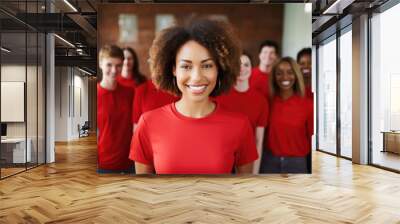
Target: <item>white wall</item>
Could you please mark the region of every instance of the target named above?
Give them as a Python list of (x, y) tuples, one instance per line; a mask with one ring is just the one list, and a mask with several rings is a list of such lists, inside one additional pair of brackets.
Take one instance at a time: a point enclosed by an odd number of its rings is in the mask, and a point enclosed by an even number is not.
[[(13, 64), (15, 65), (9, 64), (7, 65), (2, 65), (1, 68), (1, 80), (4, 81), (20, 81), (25, 82), (25, 77), (26, 73), (25, 69), (26, 69), (25, 65), (21, 65)], [(28, 70), (32, 67), (28, 66)]]
[(75, 100), (70, 104), (75, 106), (71, 109), (72, 112), (71, 117), (72, 115), (71, 126), (72, 128), (70, 134), (73, 138), (77, 138), (79, 137), (78, 128), (77, 129), (78, 124), (82, 126), (86, 120), (87, 122), (88, 120), (88, 77), (84, 77), (82, 72), (81, 74), (80, 70), (74, 69), (74, 78), (73, 87), (74, 85), (73, 92), (71, 98)]
[(305, 9), (311, 6), (305, 6), (312, 3), (291, 3), (289, 4), (285, 4), (284, 11), (284, 21), (282, 47), (282, 56), (290, 56), (296, 58), (298, 51), (305, 47), (311, 47), (312, 43), (312, 18), (311, 11), (306, 13)]
[(66, 67), (56, 67), (55, 70), (55, 141), (68, 141), (68, 123), (69, 115), (68, 111), (69, 105), (68, 101), (69, 99), (68, 93), (69, 83), (69, 78), (68, 74), (69, 69)]
[[(88, 119), (88, 77), (86, 76), (82, 76), (81, 77), (82, 73), (78, 73), (81, 75), (75, 75), (75, 83), (74, 84), (75, 86), (80, 88), (81, 90), (82, 112), (82, 116), (80, 116), (81, 122), (87, 121)], [(77, 70), (75, 70), (75, 74), (76, 74)]]
[(88, 78), (83, 76), (83, 73), (74, 68), (68, 67), (56, 67), (56, 87), (55, 100), (56, 132), (55, 141), (67, 141), (79, 138), (78, 128), (78, 124), (83, 125), (88, 119)]

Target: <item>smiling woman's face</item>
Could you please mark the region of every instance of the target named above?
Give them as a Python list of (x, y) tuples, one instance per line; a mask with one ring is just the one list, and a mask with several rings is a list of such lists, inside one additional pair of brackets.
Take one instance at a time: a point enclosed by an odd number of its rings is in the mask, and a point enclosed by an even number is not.
[(123, 68), (129, 70), (129, 71), (132, 70), (133, 67), (135, 62), (134, 63), (133, 55), (128, 50), (124, 50), (123, 53), (124, 53), (124, 57)]
[(278, 65), (276, 73), (275, 78), (276, 83), (280, 90), (281, 91), (288, 90), (293, 88), (296, 81), (296, 77), (292, 67), (291, 66), (288, 62), (283, 62)]
[(311, 68), (312, 62), (311, 55), (306, 54), (302, 56), (301, 57), (299, 61), (299, 65), (302, 72), (304, 76), (304, 78), (311, 78)]
[(177, 53), (176, 58), (175, 67), (173, 71), (177, 81), (177, 85), (182, 94), (182, 98), (188, 100), (197, 102), (207, 100), (209, 96), (216, 86), (218, 71), (217, 66), (208, 50), (197, 42), (192, 40), (190, 40), (180, 47)]
[(240, 58), (241, 63), (240, 74), (238, 78), (239, 80), (244, 81), (249, 79), (251, 75), (251, 71), (252, 67), (250, 59), (247, 55), (242, 54)]

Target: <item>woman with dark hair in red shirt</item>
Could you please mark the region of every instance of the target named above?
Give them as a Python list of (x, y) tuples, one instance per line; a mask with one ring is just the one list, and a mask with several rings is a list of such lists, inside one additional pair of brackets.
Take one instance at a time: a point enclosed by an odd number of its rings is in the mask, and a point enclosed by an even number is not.
[[(252, 125), (256, 141), (257, 148), (259, 156), (261, 157), (263, 147), (264, 131), (268, 121), (269, 113), (269, 107), (268, 102), (260, 92), (254, 89), (250, 88), (249, 79), (252, 74), (252, 64), (250, 55), (246, 52), (243, 52), (240, 58), (241, 63), (240, 74), (234, 87), (226, 94), (217, 97), (217, 102), (226, 109), (247, 115)], [(254, 162), (253, 174), (258, 174), (260, 166), (260, 159)]]
[(119, 84), (129, 87), (133, 89), (145, 82), (146, 82), (146, 78), (140, 71), (139, 66), (139, 62), (138, 57), (136, 53), (132, 48), (128, 47), (124, 48), (123, 49), (124, 59), (121, 74), (117, 76), (117, 80)]
[(156, 85), (161, 89), (169, 91), (181, 97), (179, 101), (145, 113), (140, 118), (137, 128), (134, 132), (131, 148), (130, 159), (135, 160), (136, 174), (230, 174), (234, 166), (238, 173), (251, 173), (253, 163), (258, 157), (251, 125), (247, 117), (238, 113), (226, 111), (209, 97), (215, 97), (229, 90), (236, 81), (240, 68), (240, 51), (238, 43), (230, 27), (221, 22), (203, 19), (194, 21), (184, 26), (175, 26), (164, 30), (156, 37), (150, 50), (150, 67)]
[(270, 82), (271, 100), (270, 107), (271, 105), (269, 124), (265, 139), (265, 146), (266, 150), (263, 155), (261, 169), (261, 173), (308, 173), (306, 156), (311, 151), (311, 138), (313, 134), (313, 101), (305, 96), (305, 89), (302, 74), (296, 62), (291, 57), (284, 57), (273, 68)]

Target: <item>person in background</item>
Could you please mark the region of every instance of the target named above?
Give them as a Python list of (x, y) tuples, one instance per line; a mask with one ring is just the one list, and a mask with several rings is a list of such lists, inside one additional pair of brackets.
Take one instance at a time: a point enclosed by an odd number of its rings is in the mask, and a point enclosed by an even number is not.
[(237, 173), (251, 173), (253, 163), (258, 157), (253, 132), (248, 118), (242, 114), (228, 111), (219, 106), (211, 97), (215, 97), (229, 90), (235, 83), (240, 70), (240, 53), (239, 42), (233, 32), (231, 27), (224, 23), (211, 20), (201, 19), (190, 22), (184, 26), (174, 26), (161, 31), (154, 41), (150, 51), (150, 62), (151, 70), (155, 83), (159, 88), (181, 96), (179, 101), (145, 113), (141, 116), (132, 141), (130, 158), (135, 161), (137, 173), (176, 174), (230, 174), (235, 165)]
[(309, 173), (307, 166), (306, 155), (310, 153), (311, 149), (311, 139), (313, 132), (313, 104), (312, 100), (304, 96), (304, 84), (302, 74), (296, 62), (291, 57), (284, 57), (273, 68), (270, 81), (271, 101), (270, 118), (267, 132), (266, 133), (265, 150), (261, 167), (261, 173)]
[[(244, 51), (240, 58), (241, 63), (240, 74), (233, 88), (226, 94), (224, 94), (216, 98), (217, 102), (223, 107), (228, 110), (238, 112), (243, 114), (247, 116), (252, 124), (252, 128), (254, 132), (256, 140), (256, 144), (259, 156), (261, 158), (263, 146), (264, 132), (265, 128), (267, 125), (269, 114), (269, 107), (268, 102), (261, 93), (249, 87), (249, 79), (251, 75), (252, 64), (250, 55)], [(261, 159), (254, 162), (253, 173), (257, 174), (259, 173), (260, 163)]]
[(128, 47), (127, 47), (123, 49), (124, 57), (123, 65), (121, 75), (117, 75), (117, 80), (119, 84), (130, 87), (130, 88), (134, 89), (138, 86), (146, 82), (146, 77), (140, 72), (139, 65), (138, 57), (136, 53), (132, 48)]
[(304, 81), (305, 87), (305, 95), (310, 98), (312, 99), (313, 98), (312, 87), (312, 52), (311, 48), (304, 48), (298, 52), (297, 57), (297, 63), (298, 63), (303, 74)]
[(136, 128), (140, 118), (143, 113), (147, 112), (177, 101), (180, 98), (168, 92), (159, 89), (154, 85), (152, 80), (147, 80), (144, 84), (139, 86), (135, 91), (135, 95), (133, 104), (132, 123), (133, 121), (134, 131)]
[(268, 91), (269, 83), (269, 75), (275, 62), (276, 62), (279, 56), (279, 48), (277, 43), (269, 40), (264, 40), (261, 44), (259, 48), (259, 60), (260, 62), (258, 66), (252, 69), (252, 74), (250, 78), (250, 88), (255, 89), (261, 93), (268, 101), (269, 97), (269, 89)]
[(104, 45), (99, 52), (99, 64), (102, 74), (102, 79), (97, 85), (97, 101), (98, 147), (98, 173), (134, 173), (134, 164), (129, 159), (130, 142), (132, 134), (131, 111), (134, 92), (128, 87), (123, 86), (117, 82), (117, 76), (120, 74), (124, 58), (123, 52), (119, 47), (112, 45)]
[[(312, 83), (312, 49), (310, 48), (304, 48), (298, 52), (297, 57), (297, 63), (298, 63), (303, 74), (305, 86), (305, 96), (313, 100)], [(311, 150), (310, 152), (307, 156), (307, 163), (308, 171), (311, 172), (312, 168), (312, 155)]]

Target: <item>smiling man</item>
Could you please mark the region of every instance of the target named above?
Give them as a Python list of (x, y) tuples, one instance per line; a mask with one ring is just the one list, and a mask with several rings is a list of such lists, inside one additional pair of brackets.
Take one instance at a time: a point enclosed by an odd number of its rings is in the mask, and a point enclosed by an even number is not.
[(275, 62), (279, 59), (279, 48), (277, 43), (273, 41), (269, 40), (265, 40), (260, 44), (259, 51), (259, 60), (260, 62), (258, 66), (252, 69), (252, 74), (250, 78), (250, 88), (254, 89), (258, 91), (268, 100), (269, 98), (269, 75)]
[(124, 58), (123, 52), (119, 47), (112, 45), (107, 45), (102, 47), (99, 54), (99, 66), (102, 72), (102, 80), (97, 86), (97, 92), (98, 146), (98, 173), (129, 173), (134, 171), (134, 164), (128, 158), (132, 133), (132, 128), (131, 115), (133, 96), (134, 92), (131, 88), (120, 85), (117, 81), (117, 75), (120, 75)]

